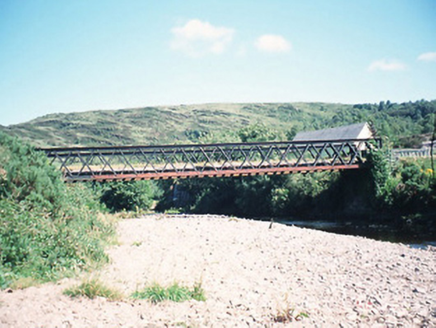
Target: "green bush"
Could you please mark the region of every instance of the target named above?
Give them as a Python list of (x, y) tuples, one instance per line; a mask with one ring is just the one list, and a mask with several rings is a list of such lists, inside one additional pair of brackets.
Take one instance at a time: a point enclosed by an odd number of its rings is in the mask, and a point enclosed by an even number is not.
[(391, 186), (390, 180), (392, 176), (391, 168), (388, 161), (390, 157), (390, 152), (383, 150), (372, 150), (368, 155), (367, 162), (369, 166), (370, 180), (372, 192), (373, 196), (378, 203), (382, 207), (392, 203), (391, 195), (392, 195), (391, 191), (388, 186)]
[(391, 206), (405, 214), (411, 214), (424, 213), (430, 211), (435, 211), (436, 207), (436, 182), (433, 178), (432, 170), (428, 166), (425, 160), (402, 160), (392, 174), (390, 191), (392, 200)]
[(389, 160), (390, 156), (388, 151), (377, 150), (370, 153), (368, 159), (370, 174), (370, 178), (371, 188), (375, 202), (375, 208), (379, 210), (393, 212), (402, 215), (431, 212), (436, 206), (436, 198), (435, 183), (428, 159), (416, 159), (400, 160), (394, 167), (390, 167)]
[(268, 127), (262, 123), (257, 123), (243, 128), (238, 131), (238, 136), (242, 142), (256, 142), (271, 141), (276, 139), (278, 135), (278, 132)]
[(60, 172), (48, 164), (48, 160), (44, 154), (0, 132), (0, 287), (3, 288), (11, 284), (14, 280), (29, 277), (39, 281), (45, 281), (57, 278), (72, 270), (83, 269), (91, 264), (107, 260), (104, 250), (104, 241), (114, 234), (113, 225), (105, 221), (104, 216), (100, 214), (101, 206), (86, 185), (65, 185), (61, 178)]
[(114, 182), (105, 183), (99, 186), (101, 195), (100, 200), (109, 209), (113, 212), (124, 210), (129, 211), (146, 210), (150, 209), (153, 204), (153, 198), (159, 193), (151, 181), (116, 181)]

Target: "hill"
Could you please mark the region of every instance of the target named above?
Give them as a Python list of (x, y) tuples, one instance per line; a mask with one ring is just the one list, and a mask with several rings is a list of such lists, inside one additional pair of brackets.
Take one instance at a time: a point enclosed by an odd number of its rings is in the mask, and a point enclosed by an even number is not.
[(380, 135), (388, 136), (396, 146), (417, 146), (433, 131), (434, 114), (436, 110), (436, 101), (423, 101), (398, 104), (387, 102), (376, 104), (359, 104), (353, 105), (325, 103), (279, 103), (213, 104), (166, 106), (113, 110), (103, 110), (63, 114), (52, 114), (40, 117), (28, 122), (0, 128), (9, 134), (17, 136), (36, 146), (88, 146), (181, 143), (227, 141), (238, 140), (237, 131), (247, 126), (260, 123), (273, 130), (277, 139), (291, 138), (297, 131), (325, 128), (366, 121), (373, 122)]

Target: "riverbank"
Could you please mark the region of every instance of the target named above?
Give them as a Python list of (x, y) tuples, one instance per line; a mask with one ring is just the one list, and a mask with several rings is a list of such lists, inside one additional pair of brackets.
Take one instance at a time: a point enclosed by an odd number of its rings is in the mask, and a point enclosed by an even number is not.
[[(64, 289), (79, 282), (69, 279), (60, 282), (10, 292), (2, 290), (0, 300), (0, 327), (153, 327), (176, 326), (205, 327), (282, 327), (290, 324), (275, 321), (287, 310), (293, 310), (293, 317), (302, 314), (301, 321), (293, 321), (291, 326), (304, 327), (398, 327), (436, 327), (436, 251), (431, 246), (428, 250), (413, 249), (404, 245), (377, 241), (359, 237), (340, 235), (274, 223), (270, 230), (270, 223), (216, 216), (170, 216), (155, 215), (137, 219), (122, 220), (119, 224), (119, 245), (107, 249), (112, 262), (96, 275), (107, 285), (118, 289), (126, 296), (124, 301), (110, 302), (104, 299), (72, 299), (61, 294)], [(168, 286), (175, 281), (190, 286), (200, 281), (208, 299), (204, 302), (164, 303), (153, 305), (145, 301), (132, 301), (128, 297), (132, 292), (154, 282)]]

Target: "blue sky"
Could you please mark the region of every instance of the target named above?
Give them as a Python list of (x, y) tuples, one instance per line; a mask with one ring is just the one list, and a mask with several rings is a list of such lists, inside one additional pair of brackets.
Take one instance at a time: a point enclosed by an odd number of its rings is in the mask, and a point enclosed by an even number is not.
[(376, 102), (387, 100), (395, 102), (436, 99), (436, 0), (328, 0), (293, 1), (289, 0), (218, 0), (141, 1), (81, 0), (0, 0), (0, 125), (19, 123), (50, 113), (163, 105), (194, 104), (216, 102), (278, 102), (315, 101), (349, 103)]

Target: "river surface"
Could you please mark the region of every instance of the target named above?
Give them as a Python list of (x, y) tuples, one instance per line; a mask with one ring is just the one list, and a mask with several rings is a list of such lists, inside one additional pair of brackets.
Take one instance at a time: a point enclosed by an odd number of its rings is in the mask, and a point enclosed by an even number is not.
[(435, 236), (422, 236), (406, 233), (403, 231), (396, 230), (385, 225), (377, 225), (373, 224), (369, 225), (361, 224), (357, 224), (349, 222), (341, 223), (343, 222), (325, 221), (309, 221), (286, 219), (278, 219), (273, 222), (284, 224), (336, 233), (340, 234), (361, 236), (377, 240), (379, 240), (407, 244), (411, 247), (425, 249), (430, 245), (436, 247), (436, 240)]

